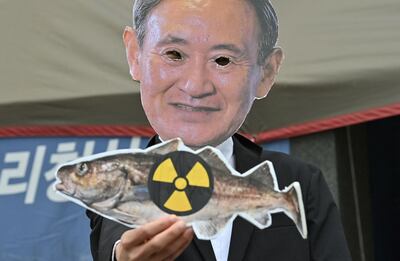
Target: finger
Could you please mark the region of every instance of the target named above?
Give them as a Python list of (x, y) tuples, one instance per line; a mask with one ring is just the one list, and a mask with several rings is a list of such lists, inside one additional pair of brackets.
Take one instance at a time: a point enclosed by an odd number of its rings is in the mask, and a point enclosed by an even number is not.
[(188, 240), (179, 247), (178, 246), (178, 250), (170, 256), (171, 259), (169, 260), (175, 260), (178, 256), (182, 254), (182, 253), (189, 245), (192, 241), (194, 236), (193, 230), (194, 229), (190, 228), (189, 229), (186, 233), (188, 234), (184, 236), (187, 237)]
[(130, 248), (133, 246), (139, 245), (165, 230), (178, 221), (178, 219), (174, 214), (169, 216), (163, 217), (154, 221), (144, 225), (135, 229), (129, 230), (124, 233), (121, 238), (121, 246), (126, 249)]
[(168, 246), (172, 244), (180, 238), (187, 228), (185, 223), (182, 221), (178, 221), (167, 229), (154, 237), (151, 240), (144, 244), (141, 253), (142, 257), (143, 256), (149, 257), (155, 255), (153, 254), (161, 253), (166, 250)]
[(171, 245), (166, 252), (166, 255), (161, 257), (161, 256), (157, 259), (154, 260), (159, 260), (170, 261), (175, 260), (188, 246), (192, 241), (193, 237), (193, 229), (188, 227), (179, 240), (178, 240)]
[(177, 251), (173, 254), (172, 259), (173, 260), (174, 260), (190, 245), (192, 241), (194, 236), (193, 230), (191, 227), (189, 231), (187, 236), (184, 236), (188, 238), (188, 239), (185, 243), (180, 246)]

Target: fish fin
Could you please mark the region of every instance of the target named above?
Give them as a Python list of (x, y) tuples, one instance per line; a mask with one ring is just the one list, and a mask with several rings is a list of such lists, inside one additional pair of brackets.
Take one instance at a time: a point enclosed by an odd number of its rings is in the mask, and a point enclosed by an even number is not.
[(202, 159), (206, 161), (208, 165), (212, 166), (213, 170), (217, 170), (219, 171), (214, 171), (212, 172), (217, 172), (213, 174), (221, 173), (225, 175), (226, 173), (230, 173), (231, 172), (227, 166), (227, 163), (222, 160), (214, 150), (208, 147), (206, 147), (206, 148), (200, 151), (197, 155), (201, 157)]
[(176, 138), (175, 138), (156, 145), (151, 147), (147, 152), (153, 154), (158, 154), (163, 155), (177, 150), (179, 146), (182, 142), (180, 139)]
[(294, 182), (283, 191), (288, 205), (285, 210), (285, 214), (293, 220), (297, 228), (304, 239), (306, 239), (308, 233), (306, 220), (304, 206), (302, 196), (301, 188), (299, 182)]
[(278, 185), (276, 179), (276, 178), (272, 165), (269, 161), (265, 161), (263, 162), (244, 173), (243, 172), (243, 176), (248, 176), (248, 177), (250, 183), (257, 184), (257, 186), (263, 185), (263, 187), (269, 189), (274, 190), (278, 190), (279, 192)]
[(99, 211), (107, 211), (115, 207), (116, 205), (119, 201), (122, 195), (122, 192), (120, 191), (114, 196), (103, 201), (96, 202), (91, 204), (90, 207), (95, 209)]
[(202, 240), (210, 240), (215, 238), (218, 234), (218, 233), (222, 231), (227, 224), (229, 220), (232, 217), (228, 216), (230, 217), (226, 217), (220, 218), (222, 217), (212, 219), (205, 221), (197, 221), (192, 224), (193, 229), (197, 237)]
[(256, 226), (260, 228), (260, 229), (265, 228), (270, 226), (272, 221), (270, 213), (268, 209), (257, 208), (257, 209), (245, 212), (246, 213), (239, 213), (240, 217), (241, 216)]
[(121, 204), (122, 203), (130, 201), (134, 201), (141, 202), (149, 200), (151, 200), (147, 184), (141, 184), (133, 186), (131, 188), (126, 190), (123, 195), (120, 199)]
[(125, 212), (117, 208), (114, 208), (110, 210), (109, 216), (121, 223), (122, 223), (127, 226), (131, 227), (135, 224), (137, 219), (139, 219), (134, 215), (125, 213)]
[(279, 195), (280, 200), (279, 206), (273, 209), (270, 208), (264, 209), (262, 207), (244, 212), (239, 213), (240, 217), (241, 216), (259, 228), (262, 229), (270, 226), (272, 222), (270, 213), (280, 212), (284, 212), (289, 218), (293, 220), (299, 232), (304, 239), (306, 239), (308, 234), (304, 207), (302, 197), (301, 188), (299, 182), (293, 182), (291, 185), (281, 192), (277, 192)]
[(206, 147), (196, 154), (211, 164), (211, 162), (220, 161), (221, 161), (218, 156), (211, 148), (207, 147)]
[[(266, 188), (274, 190), (279, 191), (275, 173), (271, 162), (267, 161), (264, 161), (246, 172), (242, 174), (243, 177), (248, 176), (249, 183), (250, 182), (258, 185), (261, 184)], [(222, 160), (214, 150), (210, 148), (205, 148), (197, 154), (201, 157), (213, 168), (213, 174), (220, 174), (225, 175), (232, 172), (228, 167), (227, 162)]]

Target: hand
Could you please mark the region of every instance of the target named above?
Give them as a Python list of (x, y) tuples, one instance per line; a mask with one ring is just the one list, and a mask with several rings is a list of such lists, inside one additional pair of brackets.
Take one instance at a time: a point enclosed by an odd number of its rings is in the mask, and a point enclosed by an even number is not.
[(171, 216), (164, 217), (135, 229), (126, 231), (121, 237), (121, 241), (116, 247), (116, 255), (117, 261), (149, 260), (154, 261), (162, 261), (173, 260), (182, 253), (185, 248), (189, 245), (193, 237), (193, 231), (191, 227), (187, 227), (186, 224), (175, 216), (171, 215)]

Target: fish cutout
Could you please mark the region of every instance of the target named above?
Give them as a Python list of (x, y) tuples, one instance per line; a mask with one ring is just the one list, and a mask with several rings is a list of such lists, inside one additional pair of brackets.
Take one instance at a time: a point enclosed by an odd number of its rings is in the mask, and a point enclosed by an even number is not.
[(140, 226), (169, 213), (175, 213), (192, 226), (197, 238), (207, 240), (214, 239), (223, 229), (227, 223), (240, 216), (260, 229), (265, 229), (271, 225), (271, 213), (284, 212), (295, 224), (302, 237), (307, 239), (307, 228), (300, 184), (295, 181), (283, 190), (279, 189), (273, 166), (270, 161), (264, 161), (241, 175), (229, 165), (220, 151), (210, 146), (199, 149), (195, 151), (184, 145), (181, 139), (177, 138), (153, 146), (143, 150), (137, 149), (116, 150), (81, 158), (59, 166), (56, 175), (57, 181), (54, 187), (58, 193), (72, 201), (100, 215), (132, 228)]

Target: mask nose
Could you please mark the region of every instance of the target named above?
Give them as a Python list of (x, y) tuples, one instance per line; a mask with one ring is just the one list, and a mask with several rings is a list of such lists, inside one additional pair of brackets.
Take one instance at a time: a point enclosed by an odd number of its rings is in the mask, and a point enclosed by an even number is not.
[(207, 63), (202, 60), (204, 59), (196, 58), (191, 64), (185, 72), (185, 81), (181, 89), (184, 92), (193, 98), (197, 99), (206, 98), (204, 97), (215, 95), (216, 91), (215, 87), (212, 82), (209, 78), (209, 74), (207, 68)]

